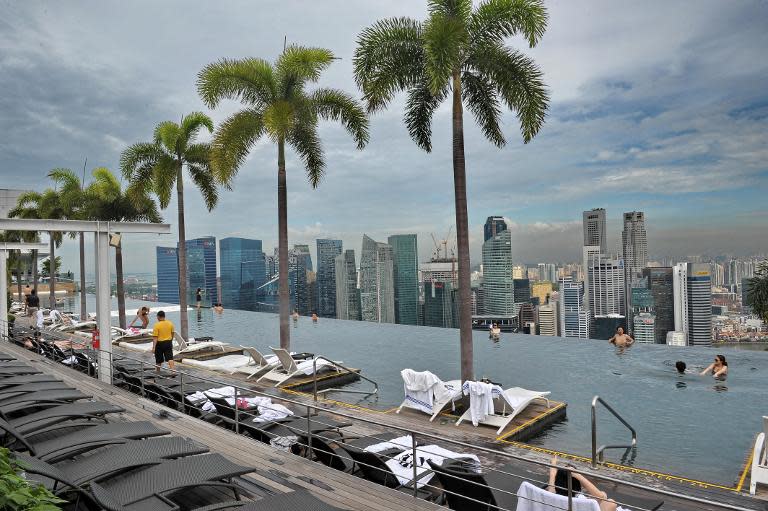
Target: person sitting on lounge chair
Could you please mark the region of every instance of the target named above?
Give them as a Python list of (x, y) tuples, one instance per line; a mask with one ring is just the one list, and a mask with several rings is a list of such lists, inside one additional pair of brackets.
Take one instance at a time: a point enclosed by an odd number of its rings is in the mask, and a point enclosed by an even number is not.
[[(601, 511), (617, 511), (617, 505), (615, 501), (609, 499), (606, 493), (602, 491), (584, 476), (576, 472), (572, 472), (572, 476), (571, 487), (575, 498), (590, 498), (598, 502)], [(566, 471), (550, 466), (549, 479), (547, 490), (564, 496), (568, 496), (568, 479)], [(557, 465), (557, 457), (553, 457), (550, 464)]]

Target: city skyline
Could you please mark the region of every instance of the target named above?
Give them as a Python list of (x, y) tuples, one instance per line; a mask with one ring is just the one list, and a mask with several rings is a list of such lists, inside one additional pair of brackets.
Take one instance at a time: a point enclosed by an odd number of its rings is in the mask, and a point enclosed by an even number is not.
[[(489, 214), (501, 214), (513, 220), (510, 229), (520, 262), (579, 260), (573, 229), (582, 210), (603, 206), (608, 212), (609, 250), (617, 245), (622, 212), (641, 209), (648, 217), (649, 257), (701, 254), (713, 251), (743, 256), (765, 251), (757, 234), (768, 226), (761, 198), (768, 182), (762, 138), (766, 125), (764, 84), (768, 69), (759, 52), (766, 46), (765, 22), (768, 10), (764, 3), (746, 2), (731, 7), (720, 2), (700, 2), (695, 13), (682, 6), (658, 3), (628, 17), (614, 4), (601, 5), (599, 18), (573, 4), (553, 4), (550, 9), (550, 29), (538, 48), (529, 52), (541, 65), (554, 99), (547, 124), (535, 141), (525, 147), (516, 140), (500, 151), (483, 142), (475, 127), (467, 128), (467, 153), (471, 154), (469, 200), (472, 258), (479, 260), (483, 234), (477, 228)], [(46, 171), (61, 165), (80, 170), (87, 156), (89, 167), (104, 165), (116, 170), (118, 153), (129, 143), (145, 139), (158, 119), (176, 119), (180, 112), (204, 108), (194, 90), (194, 74), (206, 63), (222, 56), (272, 56), (281, 50), (284, 35), (257, 17), (231, 13), (217, 6), (189, 2), (184, 24), (163, 24), (165, 55), (179, 56), (168, 67), (160, 65), (157, 49), (135, 29), (139, 25), (152, 32), (173, 7), (161, 5), (101, 6), (94, 8), (13, 4), (7, 7), (15, 22), (0, 33), (8, 58), (2, 61), (6, 138), (0, 157), (1, 172), (15, 188), (39, 188), (47, 185)], [(429, 240), (429, 232), (444, 233), (453, 222), (447, 110), (438, 110), (434, 124), (434, 153), (424, 154), (410, 142), (397, 109), (372, 117), (372, 144), (359, 154), (336, 127), (322, 128), (330, 168), (319, 190), (311, 191), (292, 154), (288, 156), (289, 203), (302, 205), (289, 213), (289, 244), (309, 244), (316, 238), (333, 238), (355, 247), (363, 229), (377, 240), (405, 231)], [(205, 235), (262, 239), (266, 248), (276, 245), (275, 198), (272, 188), (274, 151), (265, 143), (254, 150), (230, 192), (222, 191), (222, 204), (209, 215), (192, 190), (188, 201), (189, 239)], [(351, 77), (351, 55), (358, 30), (377, 18), (393, 15), (423, 16), (421, 3), (370, 4), (367, 9), (349, 9), (343, 2), (328, 2), (322, 12), (344, 20), (334, 32), (314, 23), (318, 7), (303, 8), (290, 42), (326, 45), (342, 58), (331, 67), (324, 84), (356, 93)], [(126, 237), (126, 272), (150, 269), (143, 255), (159, 242), (157, 237)], [(219, 28), (196, 47), (175, 34), (202, 24)], [(605, 45), (595, 34), (621, 34), (616, 45)], [(49, 88), (30, 87), (40, 75), (51, 76)], [(419, 258), (425, 260), (431, 247), (422, 243)], [(69, 260), (75, 250), (66, 245), (61, 253)], [(219, 123), (227, 113), (226, 108), (212, 116)], [(228, 38), (215, 37), (225, 26)], [(287, 3), (287, 16), (297, 8)], [(173, 219), (172, 203), (165, 220)], [(644, 37), (653, 29), (653, 42)]]

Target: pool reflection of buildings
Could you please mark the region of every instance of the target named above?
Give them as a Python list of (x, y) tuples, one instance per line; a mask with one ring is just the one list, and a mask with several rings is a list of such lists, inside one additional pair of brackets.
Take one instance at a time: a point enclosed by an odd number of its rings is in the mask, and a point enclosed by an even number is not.
[(221, 293), (221, 301), (224, 307), (248, 310), (256, 310), (258, 289), (266, 282), (265, 256), (263, 252), (261, 240), (231, 237), (220, 240), (219, 244)]
[[(187, 299), (189, 304), (194, 304), (196, 291), (199, 287), (203, 292), (203, 303), (209, 305), (218, 301), (216, 258), (216, 241), (215, 236), (186, 240), (187, 254)], [(156, 247), (156, 265), (158, 284), (158, 301), (168, 303), (179, 303), (179, 294), (178, 246), (174, 247)]]

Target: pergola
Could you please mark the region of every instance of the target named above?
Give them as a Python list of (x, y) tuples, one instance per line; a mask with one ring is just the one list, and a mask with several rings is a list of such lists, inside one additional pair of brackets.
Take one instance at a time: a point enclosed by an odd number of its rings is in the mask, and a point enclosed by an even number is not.
[[(110, 272), (109, 243), (110, 235), (116, 233), (126, 234), (139, 233), (170, 234), (170, 224), (148, 223), (37, 219), (0, 219), (0, 230), (11, 231), (76, 232), (94, 232), (96, 291), (96, 309), (98, 330), (105, 341), (100, 343), (99, 356), (99, 376), (102, 381), (111, 382), (111, 356), (112, 352), (110, 306)], [(6, 251), (2, 250), (0, 258), (0, 286), (2, 297), (0, 301), (0, 319), (6, 320), (8, 307), (6, 293), (7, 289), (5, 262)], [(20, 245), (32, 246), (36, 249), (41, 248), (35, 244), (16, 244), (8, 243), (7, 246)]]

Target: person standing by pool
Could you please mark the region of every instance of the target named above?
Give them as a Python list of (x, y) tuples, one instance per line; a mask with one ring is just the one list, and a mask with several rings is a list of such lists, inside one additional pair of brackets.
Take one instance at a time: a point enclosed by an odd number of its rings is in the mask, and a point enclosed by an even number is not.
[(613, 344), (618, 347), (626, 347), (630, 346), (635, 342), (633, 338), (627, 334), (624, 333), (623, 327), (619, 326), (616, 331), (616, 333), (609, 341), (610, 344)]
[(713, 363), (708, 366), (705, 370), (699, 374), (704, 375), (710, 374), (715, 378), (727, 376), (728, 372), (728, 364), (724, 355), (719, 354), (716, 355)]
[(39, 308), (40, 301), (35, 289), (32, 289), (26, 300), (27, 306), (27, 316), (35, 316)]
[(197, 310), (198, 309), (200, 309), (202, 300), (202, 292), (201, 288), (197, 288), (196, 293), (196, 298), (195, 296)]
[(139, 321), (141, 322), (141, 329), (147, 329), (149, 322), (149, 313), (150, 311), (148, 307), (142, 306), (137, 312), (136, 316), (129, 325), (129, 327), (133, 327), (136, 322)]
[(167, 362), (170, 369), (174, 370), (173, 349), (173, 345), (174, 327), (173, 323), (165, 319), (165, 312), (160, 310), (157, 314), (157, 321), (154, 326), (152, 334), (153, 340), (153, 352), (155, 356), (156, 368), (156, 372), (159, 373), (163, 362)]

